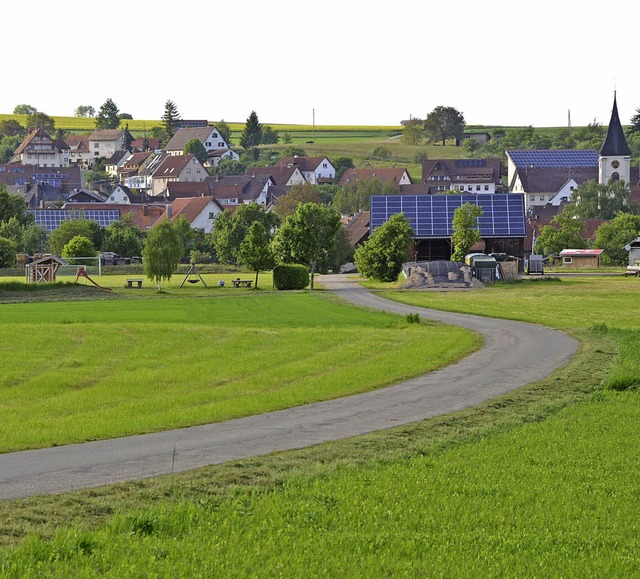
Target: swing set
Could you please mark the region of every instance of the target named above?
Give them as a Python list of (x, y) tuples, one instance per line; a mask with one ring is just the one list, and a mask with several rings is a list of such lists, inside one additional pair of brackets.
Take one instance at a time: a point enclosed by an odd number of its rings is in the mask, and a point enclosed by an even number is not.
[(180, 287), (181, 289), (186, 282), (193, 284), (200, 282), (206, 287), (207, 286), (198, 269), (195, 263), (191, 263), (186, 275)]

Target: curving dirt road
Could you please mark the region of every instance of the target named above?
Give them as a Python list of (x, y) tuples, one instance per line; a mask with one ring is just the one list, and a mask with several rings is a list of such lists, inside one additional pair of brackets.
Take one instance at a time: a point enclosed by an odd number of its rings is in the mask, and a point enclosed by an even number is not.
[(144, 435), (0, 455), (0, 499), (5, 500), (36, 495), (57, 493), (183, 471), (226, 461), (308, 446), (413, 422), (468, 407), (543, 378), (568, 361), (576, 352), (578, 343), (564, 333), (531, 324), (423, 309), (385, 300), (366, 290), (345, 276), (322, 276), (321, 281), (324, 286), (356, 305), (399, 314), (418, 313), (423, 317), (465, 327), (482, 334), (485, 342), (482, 349), (459, 362), (440, 370), (379, 390), (345, 398), (293, 408), (226, 422)]

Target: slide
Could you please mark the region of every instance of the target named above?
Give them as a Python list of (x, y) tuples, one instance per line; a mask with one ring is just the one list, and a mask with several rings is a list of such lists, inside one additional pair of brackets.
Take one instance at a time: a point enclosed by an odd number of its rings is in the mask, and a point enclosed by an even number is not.
[(85, 268), (84, 267), (80, 267), (77, 269), (75, 282), (77, 283), (79, 277), (83, 277), (87, 279), (94, 285), (100, 289), (104, 290), (105, 291), (113, 291), (111, 290), (113, 289), (104, 287), (95, 282), (88, 274)]

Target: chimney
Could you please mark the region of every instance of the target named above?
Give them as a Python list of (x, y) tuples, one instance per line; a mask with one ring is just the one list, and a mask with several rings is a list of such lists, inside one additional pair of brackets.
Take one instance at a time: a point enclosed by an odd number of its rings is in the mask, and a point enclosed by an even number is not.
[(171, 219), (172, 215), (172, 206), (170, 202), (166, 207), (166, 214), (168, 219)]

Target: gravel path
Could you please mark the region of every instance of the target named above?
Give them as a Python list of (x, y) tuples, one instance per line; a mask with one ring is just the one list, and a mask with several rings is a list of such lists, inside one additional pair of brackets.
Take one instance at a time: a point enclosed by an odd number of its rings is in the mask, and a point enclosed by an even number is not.
[(485, 342), (481, 350), (446, 368), (378, 390), (345, 398), (219, 423), (137, 436), (0, 455), (0, 499), (6, 500), (36, 495), (57, 493), (184, 471), (207, 465), (284, 450), (295, 449), (413, 422), (474, 405), (543, 378), (568, 361), (576, 352), (578, 343), (564, 333), (531, 324), (418, 308), (385, 300), (366, 290), (345, 276), (322, 276), (322, 284), (346, 300), (360, 306), (399, 314), (418, 313), (423, 317), (467, 328), (482, 334)]

